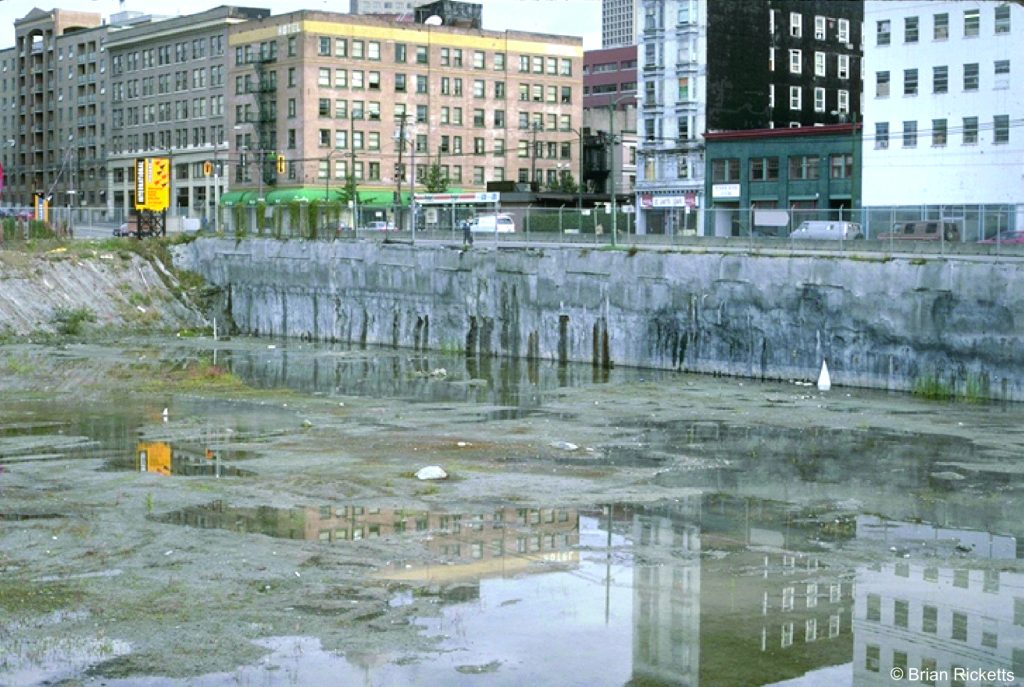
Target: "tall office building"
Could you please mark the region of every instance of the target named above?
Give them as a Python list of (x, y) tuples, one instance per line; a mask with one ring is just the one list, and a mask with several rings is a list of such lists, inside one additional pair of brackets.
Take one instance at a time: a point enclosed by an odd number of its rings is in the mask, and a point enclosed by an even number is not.
[(138, 157), (169, 157), (171, 162), (170, 194), (171, 214), (208, 218), (219, 196), (227, 190), (227, 124), (226, 95), (230, 89), (253, 90), (254, 84), (249, 81), (234, 83), (227, 77), (231, 55), (227, 46), (227, 31), (231, 25), (268, 18), (270, 10), (223, 6), (202, 13), (141, 23), (112, 32), (107, 44), (110, 66), (108, 175), (110, 188), (109, 208), (129, 212), (134, 206), (133, 163)]
[(637, 40), (637, 7), (639, 0), (602, 0), (602, 48), (610, 48), (636, 45)]
[(0, 54), (0, 94), (0, 123), (2, 127), (5, 176), (3, 198), (5, 204), (30, 205), (36, 194), (48, 197), (51, 205), (72, 206), (102, 203), (105, 195), (104, 168), (106, 125), (105, 91), (106, 75), (105, 43), (109, 27), (102, 25), (98, 14), (57, 9), (47, 12), (35, 9), (23, 18), (15, 21), (15, 47)]
[(338, 188), (352, 175), (360, 185), (360, 198), (385, 198), (388, 204), (401, 181), (404, 189), (413, 178), (423, 180), (430, 165), (437, 164), (451, 187), (484, 190), (486, 182), (512, 180), (556, 183), (560, 169), (575, 168), (575, 135), (582, 118), (582, 42), (580, 38), (395, 22), (381, 17), (300, 11), (231, 27), (228, 46), (233, 55), (227, 81), (237, 85), (228, 93), (226, 107), (232, 129), (231, 158), (240, 161), (243, 148), (284, 155), (284, 170), (253, 177), (246, 164), (239, 163), (232, 178), (250, 192), (275, 188), (282, 199), (315, 191), (322, 197), (332, 185)]
[[(864, 170), (864, 205), (895, 207), (896, 219), (946, 219), (958, 222), (965, 238), (973, 241), (1011, 227), (1024, 229), (1024, 83), (1021, 45), (1024, 40), (1024, 5), (1002, 2), (883, 2), (872, 0), (865, 4), (865, 49)], [(886, 229), (891, 228), (894, 215), (888, 213)]]

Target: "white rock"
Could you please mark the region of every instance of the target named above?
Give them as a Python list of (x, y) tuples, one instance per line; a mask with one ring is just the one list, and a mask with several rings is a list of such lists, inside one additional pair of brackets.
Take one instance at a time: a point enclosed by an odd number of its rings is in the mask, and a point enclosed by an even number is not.
[(562, 441), (551, 442), (552, 447), (562, 450), (570, 451), (574, 451), (578, 450), (579, 446), (570, 442)]
[(434, 465), (423, 467), (414, 474), (419, 480), (435, 480), (446, 479), (449, 475), (439, 466)]

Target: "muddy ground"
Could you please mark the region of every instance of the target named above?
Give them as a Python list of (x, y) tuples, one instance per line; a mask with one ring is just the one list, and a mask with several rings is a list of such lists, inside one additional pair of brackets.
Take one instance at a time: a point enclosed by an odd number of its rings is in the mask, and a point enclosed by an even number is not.
[[(670, 502), (709, 490), (777, 502), (795, 519), (826, 524), (866, 512), (897, 519), (937, 520), (936, 513), (959, 513), (968, 526), (1003, 532), (1020, 522), (1024, 439), (1021, 407), (927, 401), (908, 396), (835, 388), (824, 394), (808, 386), (616, 369), (605, 375), (587, 367), (479, 361), (390, 350), (359, 351), (262, 340), (214, 341), (203, 338), (122, 341), (58, 346), (7, 345), (0, 355), (0, 684), (151, 684), (145, 680), (221, 675), (202, 684), (232, 684), (231, 671), (268, 660), (267, 637), (317, 637), (323, 649), (362, 667), (427, 663), (442, 643), (421, 626), (478, 573), (457, 571), (458, 557), (433, 545), (440, 537), (432, 525), (412, 526), (418, 513), (491, 513), (503, 509), (560, 509), (601, 514), (603, 505)], [(310, 518), (357, 507), (410, 515), (409, 527), (338, 544), (309, 527)], [(218, 460), (223, 474), (140, 472), (137, 453), (141, 442), (164, 442), (204, 470), (203, 460)], [(819, 553), (827, 564), (848, 569), (877, 560), (879, 548), (851, 541), (839, 551), (824, 546)], [(418, 481), (412, 474), (425, 465), (441, 465), (451, 476), (439, 482)], [(458, 677), (506, 670), (498, 661), (459, 666)], [(565, 563), (536, 557), (525, 565), (556, 570)], [(949, 548), (919, 554), (941, 562), (958, 554)], [(571, 554), (584, 560), (597, 554), (578, 544)], [(284, 533), (280, 513), (291, 513), (293, 530)]]

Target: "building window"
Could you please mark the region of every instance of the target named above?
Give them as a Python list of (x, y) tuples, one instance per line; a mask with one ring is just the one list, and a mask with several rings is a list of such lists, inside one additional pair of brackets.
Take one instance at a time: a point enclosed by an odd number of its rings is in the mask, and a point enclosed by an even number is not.
[(793, 156), (789, 158), (789, 178), (792, 180), (814, 180), (819, 178), (819, 164), (820, 160), (818, 156)]
[(865, 670), (873, 672), (879, 672), (880, 668), (880, 645), (871, 644), (866, 645), (865, 666)]
[(993, 119), (993, 129), (994, 133), (993, 140), (994, 144), (1005, 144), (1009, 142), (1009, 115), (996, 115)]
[(896, 627), (907, 628), (909, 627), (909, 603), (905, 600), (896, 599), (894, 602), (894, 624)]
[(737, 158), (712, 159), (712, 182), (717, 183), (734, 182), (739, 181), (740, 175), (740, 160)]
[(380, 50), (380, 43), (376, 41), (369, 41), (367, 45), (367, 59), (374, 61), (380, 61), (381, 57)]
[(837, 24), (837, 39), (840, 44), (849, 44), (850, 24), (849, 19), (838, 19)]
[(933, 27), (933, 40), (947, 40), (949, 33), (949, 17), (948, 13), (941, 13), (939, 14), (935, 14), (933, 18), (934, 22)]
[(778, 157), (769, 157), (767, 158), (752, 158), (750, 161), (750, 181), (774, 181), (778, 179), (779, 165)]
[(842, 114), (850, 112), (849, 95), (849, 91), (841, 89), (837, 91), (837, 111)]
[(814, 21), (814, 38), (817, 40), (826, 40), (826, 18), (822, 16), (815, 16)]
[(947, 119), (934, 119), (932, 122), (932, 146), (945, 146), (947, 142)]
[(868, 594), (866, 602), (866, 619), (870, 621), (881, 621), (881, 599), (879, 595), (875, 594)]
[[(428, 83), (427, 77), (424, 75), (416, 75), (416, 94), (423, 94), (427, 93)], [(446, 82), (446, 79), (442, 80)]]
[(365, 43), (361, 40), (357, 40), (353, 39), (351, 46), (351, 57), (354, 59), (364, 59), (365, 53)]
[(837, 77), (844, 80), (849, 78), (850, 55), (839, 55), (837, 62)]
[(331, 70), (328, 68), (319, 68), (318, 73), (318, 86), (323, 87), (331, 87)]
[(937, 66), (933, 68), (933, 92), (937, 94), (948, 92), (948, 66)]
[(815, 76), (826, 77), (826, 56), (824, 52), (816, 51), (814, 59), (814, 68)]
[(334, 56), (340, 58), (348, 58), (348, 41), (344, 38), (339, 38), (335, 40), (335, 45)]
[(876, 72), (876, 97), (888, 97), (890, 94), (890, 73), (887, 71)]
[(928, 605), (922, 607), (922, 631), (935, 634), (937, 631), (937, 607)]
[(891, 20), (878, 20), (876, 26), (876, 44), (879, 46), (883, 46), (890, 45), (891, 39)]
[(963, 117), (963, 145), (976, 145), (978, 142), (978, 117)]
[(318, 55), (323, 56), (330, 56), (331, 41), (330, 37), (318, 37)]
[(802, 89), (798, 86), (790, 86), (789, 105), (790, 110), (802, 110)]
[(918, 17), (904, 17), (904, 43), (917, 43), (919, 38), (919, 21)]
[(958, 612), (953, 612), (952, 617), (952, 639), (967, 642), (968, 624), (968, 619), (966, 614)]
[(395, 63), (406, 63), (407, 59), (407, 45), (403, 43), (395, 43)]
[(416, 64), (428, 64), (428, 51), (427, 46), (416, 46)]
[(1010, 60), (998, 60), (994, 62), (994, 78), (993, 87), (996, 89), (1005, 89), (1009, 88), (1010, 78)]
[(889, 126), (888, 122), (876, 122), (875, 127), (875, 149), (884, 149), (888, 148), (889, 140)]
[(789, 49), (789, 69), (791, 74), (798, 74), (802, 73), (802, 54), (800, 49)]
[(820, 87), (814, 87), (814, 108), (815, 112), (825, 112), (826, 106), (826, 92), (824, 88)]
[(964, 10), (964, 37), (976, 37), (979, 35), (980, 27), (980, 10), (976, 9)]
[(903, 148), (914, 148), (917, 144), (917, 121), (903, 121)]
[(964, 64), (963, 81), (963, 87), (964, 91), (974, 91), (978, 90), (980, 81), (979, 74), (979, 63), (971, 63), (969, 64)]
[(802, 15), (799, 13), (791, 12), (789, 25), (790, 31), (790, 37), (799, 38), (802, 36)]
[(1002, 5), (995, 7), (995, 34), (1009, 34), (1011, 29), (1011, 8), (1007, 3)]
[(918, 91), (918, 69), (906, 69), (904, 72), (904, 95), (917, 95)]

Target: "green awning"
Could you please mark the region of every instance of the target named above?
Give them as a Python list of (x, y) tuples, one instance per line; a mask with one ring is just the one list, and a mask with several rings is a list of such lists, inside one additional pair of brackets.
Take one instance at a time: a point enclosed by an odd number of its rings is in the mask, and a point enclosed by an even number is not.
[[(341, 200), (342, 186), (332, 185), (329, 189), (325, 186), (309, 186), (289, 188), (275, 188), (264, 193), (264, 200), (267, 204), (274, 205), (286, 204), (296, 200), (309, 202), (325, 200), (325, 194), (331, 202), (337, 202)], [(392, 206), (394, 202), (394, 190), (368, 190), (358, 190), (358, 203), (363, 206)], [(221, 195), (220, 204), (227, 206), (239, 204), (254, 205), (258, 197), (258, 190), (246, 190), (244, 191), (231, 191)], [(409, 205), (409, 191), (401, 191), (401, 205)], [(454, 188), (447, 191), (451, 193), (461, 193), (463, 190)]]

